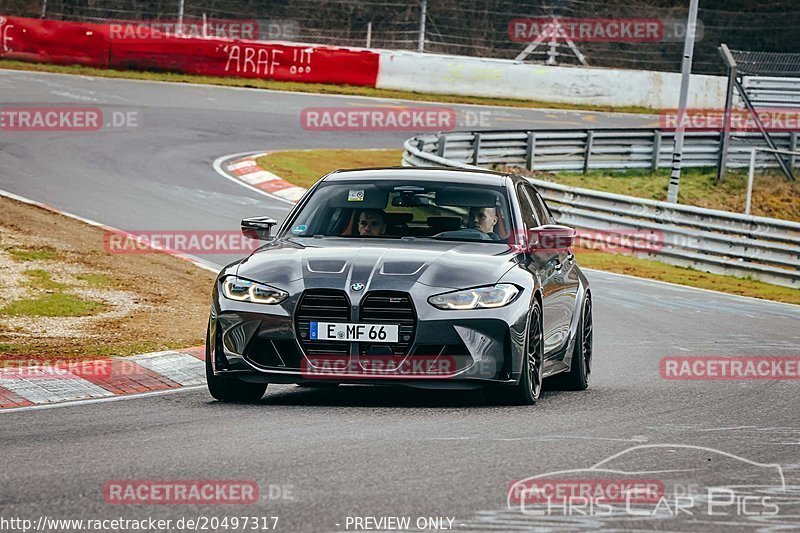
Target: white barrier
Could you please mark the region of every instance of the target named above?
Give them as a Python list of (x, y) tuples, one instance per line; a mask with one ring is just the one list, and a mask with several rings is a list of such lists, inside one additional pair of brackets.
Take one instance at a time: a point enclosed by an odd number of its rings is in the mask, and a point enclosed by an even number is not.
[[(377, 87), (381, 88), (422, 92), (533, 100), (546, 102), (617, 106), (637, 106), (659, 109), (677, 108), (680, 79), (680, 73), (599, 68), (537, 65), (505, 60), (381, 50)], [(720, 76), (692, 75), (689, 106), (696, 108), (724, 108), (727, 79)]]

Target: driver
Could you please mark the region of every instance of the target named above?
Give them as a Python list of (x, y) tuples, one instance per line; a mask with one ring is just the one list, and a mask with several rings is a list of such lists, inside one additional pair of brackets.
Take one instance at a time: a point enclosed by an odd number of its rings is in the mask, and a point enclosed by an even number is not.
[(467, 225), (468, 228), (480, 231), (486, 234), (493, 240), (499, 240), (499, 237), (493, 230), (498, 221), (497, 212), (496, 208), (490, 207), (471, 207), (468, 214)]
[(381, 209), (369, 209), (361, 212), (358, 221), (358, 230), (359, 236), (380, 236), (384, 234), (386, 230), (386, 219), (384, 211)]

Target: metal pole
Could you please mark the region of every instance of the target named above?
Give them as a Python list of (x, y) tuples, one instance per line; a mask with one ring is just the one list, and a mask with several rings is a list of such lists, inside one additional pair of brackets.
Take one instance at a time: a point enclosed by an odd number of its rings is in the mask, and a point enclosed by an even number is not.
[(690, 4), (682, 66), (682, 76), (679, 100), (678, 119), (672, 163), (672, 167), (669, 184), (667, 202), (677, 203), (682, 162), (682, 156), (685, 133), (684, 117), (688, 101), (689, 82), (691, 73), (698, 7), (699, 0), (690, 0)]
[(178, 21), (178, 25), (177, 32), (175, 33), (182, 34), (183, 32), (184, 8), (184, 0), (180, 0), (179, 2)]
[(720, 147), (716, 182), (719, 183), (724, 177), (726, 170), (730, 141), (731, 114), (733, 107), (733, 100), (736, 76), (738, 76), (737, 65), (727, 45), (723, 43), (719, 46), (719, 51), (725, 62), (727, 67), (728, 76), (726, 94), (725, 109), (723, 119), (723, 130), (720, 137)]
[(40, 17), (41, 19), (45, 19), (46, 18), (47, 6), (47, 0), (42, 0), (41, 9), (41, 13)]
[(369, 21), (367, 25), (366, 45), (366, 49), (371, 47), (372, 33), (372, 21)]
[(754, 179), (754, 173), (756, 158), (756, 154), (757, 148), (753, 148), (751, 151), (749, 173), (746, 200), (745, 214), (749, 216), (751, 208), (751, 203), (752, 191)]
[(549, 57), (547, 63), (549, 65), (557, 65), (556, 55), (557, 57), (557, 36), (559, 25), (557, 18), (553, 18), (551, 23), (552, 25), (552, 33), (550, 37), (549, 47), (549, 51), (548, 53)]
[(421, 0), (420, 5), (421, 9), (419, 30), (418, 45), (418, 52), (424, 52), (425, 30), (426, 19), (427, 5), (427, 0)]
[(202, 34), (204, 39), (208, 39), (207, 22), (207, 16), (205, 12), (204, 12), (202, 16)]

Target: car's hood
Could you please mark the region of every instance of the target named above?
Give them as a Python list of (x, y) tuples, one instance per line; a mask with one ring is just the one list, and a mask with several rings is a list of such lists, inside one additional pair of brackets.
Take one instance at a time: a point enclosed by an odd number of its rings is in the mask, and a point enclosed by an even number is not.
[(278, 286), (303, 279), (306, 287), (346, 288), (355, 283), (364, 284), (366, 290), (409, 290), (415, 284), (454, 289), (471, 287), (496, 283), (516, 262), (516, 257), (505, 245), (424, 240), (406, 241), (382, 239), (370, 240), (359, 240), (335, 238), (277, 240), (263, 247), (241, 262), (238, 269), (238, 276)]

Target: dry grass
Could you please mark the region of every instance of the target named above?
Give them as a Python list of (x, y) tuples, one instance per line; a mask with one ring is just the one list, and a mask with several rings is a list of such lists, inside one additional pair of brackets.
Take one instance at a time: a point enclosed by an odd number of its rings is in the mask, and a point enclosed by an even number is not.
[(103, 230), (43, 209), (0, 197), (0, 359), (17, 358), (75, 358), (130, 354), (195, 346), (203, 343), (214, 275), (178, 258), (162, 253), (135, 255), (110, 254), (105, 251)]

